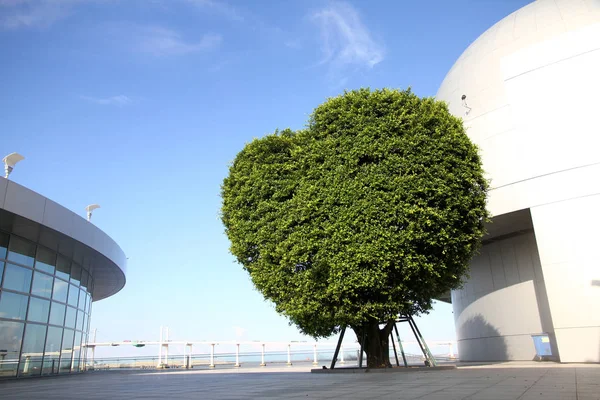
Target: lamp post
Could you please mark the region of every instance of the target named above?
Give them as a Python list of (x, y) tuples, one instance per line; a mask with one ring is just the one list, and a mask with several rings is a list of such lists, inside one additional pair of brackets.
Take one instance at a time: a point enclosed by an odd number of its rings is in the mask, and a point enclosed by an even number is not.
[(96, 204), (91, 204), (86, 207), (87, 221), (91, 221), (92, 214), (95, 209), (100, 208), (100, 205)]
[(24, 156), (23, 156), (18, 153), (14, 152), (4, 157), (2, 161), (3, 161), (5, 169), (5, 177), (7, 180), (10, 174), (13, 170), (15, 165), (20, 161), (24, 159)]

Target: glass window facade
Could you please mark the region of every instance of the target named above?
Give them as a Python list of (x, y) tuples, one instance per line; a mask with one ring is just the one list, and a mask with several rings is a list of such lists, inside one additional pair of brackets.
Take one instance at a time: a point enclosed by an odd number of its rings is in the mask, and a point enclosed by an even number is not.
[(54, 325), (63, 326), (65, 317), (66, 307), (65, 305), (57, 302), (52, 302), (49, 323)]
[(60, 368), (59, 373), (71, 372), (73, 353), (73, 348), (74, 334), (75, 332), (71, 329), (65, 329), (63, 335), (62, 345), (61, 349), (61, 353)]
[(16, 376), (20, 352), (24, 329), (24, 323), (4, 320), (0, 320), (0, 349), (1, 353), (0, 362), (0, 377), (12, 377)]
[(45, 340), (47, 331), (47, 325), (31, 324), (27, 324), (25, 330), (25, 335), (23, 341), (23, 346), (21, 352), (21, 361), (19, 365), (19, 375), (24, 376), (33, 376), (41, 374)]
[(85, 268), (74, 262), (69, 258), (20, 237), (0, 231), (0, 379), (4, 377), (48, 375), (81, 371), (84, 367), (85, 340), (88, 336), (92, 297), (93, 277)]
[(70, 276), (70, 267), (71, 263), (68, 259), (64, 257), (59, 255), (57, 259), (56, 270), (56, 276), (60, 278), (65, 280), (69, 280)]
[(76, 316), (77, 310), (72, 307), (67, 307), (66, 310), (66, 315), (64, 325), (65, 327), (74, 329), (75, 328)]
[(68, 300), (68, 304), (74, 307), (77, 307), (78, 303), (79, 291), (77, 287), (71, 284), (69, 287)]
[(29, 306), (27, 316), (27, 320), (30, 321), (43, 323), (47, 323), (48, 321), (50, 306), (50, 301), (48, 300), (40, 299), (35, 297), (31, 297), (29, 302)]
[(76, 329), (79, 331), (83, 331), (84, 313), (82, 310), (78, 310), (77, 312), (77, 316)]
[(84, 288), (81, 288), (79, 292), (79, 298), (78, 305), (78, 309), (86, 311), (86, 293)]
[(42, 374), (53, 374), (59, 372), (60, 350), (62, 341), (63, 329), (58, 327), (49, 326), (45, 345), (43, 369)]
[(36, 247), (35, 244), (24, 239), (20, 238), (16, 236), (11, 236), (9, 243), (9, 249), (7, 259), (16, 263), (28, 266), (29, 267), (33, 267), (34, 263), (35, 251)]
[(42, 273), (36, 271), (33, 274), (33, 278), (31, 294), (47, 298), (51, 298), (52, 294), (52, 288), (54, 280), (52, 276)]
[(76, 331), (75, 334), (75, 340), (73, 346), (73, 362), (72, 369), (75, 371), (79, 371), (80, 362), (81, 354), (81, 350), (82, 332), (80, 331)]
[(27, 296), (19, 294), (6, 291), (3, 291), (0, 295), (0, 318), (11, 319), (24, 320), (26, 316), (28, 300), (30, 299)]
[(25, 268), (12, 264), (6, 264), (5, 269), (3, 283), (3, 289), (8, 289), (21, 292), (28, 293), (30, 289), (31, 285), (32, 276), (33, 270)]
[(8, 248), (9, 235), (2, 232), (0, 232), (0, 258), (5, 259), (6, 257), (7, 252)]
[(68, 287), (68, 283), (63, 281), (59, 279), (56, 279), (54, 283), (52, 298), (54, 300), (62, 302), (66, 302), (67, 300)]
[(56, 254), (49, 250), (43, 247), (39, 246), (37, 252), (35, 266), (36, 269), (46, 272), (50, 274), (54, 274), (56, 269)]

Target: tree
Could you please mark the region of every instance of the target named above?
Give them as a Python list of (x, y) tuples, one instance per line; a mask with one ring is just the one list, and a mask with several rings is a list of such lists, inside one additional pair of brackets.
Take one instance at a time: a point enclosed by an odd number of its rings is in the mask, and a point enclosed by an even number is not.
[(450, 289), (459, 287), (484, 232), (487, 185), (476, 146), (471, 143), (460, 120), (449, 113), (446, 105), (431, 98), (420, 98), (410, 91), (359, 89), (328, 100), (313, 111), (306, 129), (279, 131), (248, 143), (236, 157), (222, 186), (222, 217), (234, 256), (249, 274), (254, 285), (284, 315), (304, 333), (319, 339), (330, 336), (349, 325), (359, 338), (365, 334), (368, 367), (390, 366), (388, 338), (398, 313), (416, 315), (430, 310), (434, 299)]

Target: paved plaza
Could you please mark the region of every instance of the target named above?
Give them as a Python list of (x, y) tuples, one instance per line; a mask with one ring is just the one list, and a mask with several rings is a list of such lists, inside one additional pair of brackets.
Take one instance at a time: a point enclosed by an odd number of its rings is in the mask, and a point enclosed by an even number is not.
[(462, 366), (455, 370), (376, 373), (320, 374), (309, 373), (310, 367), (304, 366), (288, 368), (279, 367), (227, 369), (188, 371), (108, 371), (90, 372), (79, 375), (17, 380), (0, 382), (0, 396), (1, 400), (18, 399), (223, 399), (437, 399), (443, 400), (464, 399), (481, 400), (538, 399), (577, 400), (600, 399), (600, 365), (564, 365), (549, 363), (503, 363), (484, 366)]

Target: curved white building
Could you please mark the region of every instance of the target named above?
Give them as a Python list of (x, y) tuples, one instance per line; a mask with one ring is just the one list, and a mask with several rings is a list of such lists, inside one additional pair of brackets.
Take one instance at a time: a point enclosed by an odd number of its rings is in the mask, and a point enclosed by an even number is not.
[(532, 360), (536, 354), (531, 334), (548, 333), (554, 356), (562, 362), (600, 362), (600, 0), (538, 0), (508, 16), (489, 29), (467, 48), (448, 73), (437, 94), (438, 99), (448, 102), (451, 112), (464, 119), (470, 138), (480, 147), (484, 166), (490, 180), (489, 209), (494, 217), (481, 252), (472, 262), (470, 277), (462, 290), (453, 291), (452, 298), (461, 360)]
[(14, 182), (0, 177), (0, 379), (18, 377), (62, 374), (83, 371), (85, 363), (85, 353), (83, 345), (87, 342), (91, 315), (92, 303), (117, 293), (125, 284), (126, 257), (120, 247), (105, 233), (78, 215), (33, 191)]

